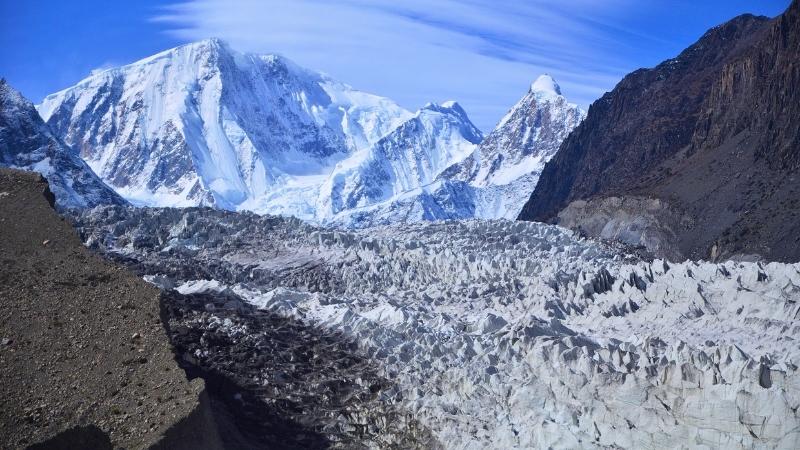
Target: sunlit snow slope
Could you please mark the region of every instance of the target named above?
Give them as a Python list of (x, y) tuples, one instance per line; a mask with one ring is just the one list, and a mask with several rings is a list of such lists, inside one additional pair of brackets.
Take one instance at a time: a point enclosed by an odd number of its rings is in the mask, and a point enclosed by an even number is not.
[(205, 206), (299, 217), (312, 222), (359, 226), (390, 222), (480, 217), (514, 217), (523, 204), (521, 198), (531, 193), (541, 165), (583, 115), (561, 97), (554, 81), (549, 88), (539, 81), (479, 149), (483, 136), (456, 102), (430, 104), (412, 113), (388, 99), (359, 91), (321, 74), (307, 70), (280, 56), (237, 53), (220, 40), (210, 39), (169, 50), (129, 65), (95, 74), (70, 88), (46, 97), (38, 111), (60, 137), (80, 151), (80, 155), (105, 182), (134, 204), (154, 206)]
[(474, 217), (516, 219), (528, 197), (528, 192), (532, 192), (545, 165), (557, 152), (561, 143), (585, 116), (585, 112), (578, 106), (567, 101), (556, 81), (550, 75), (541, 75), (531, 86), (529, 91), (501, 120), (496, 127), (466, 160), (449, 169), (442, 178), (465, 181), (480, 193)]

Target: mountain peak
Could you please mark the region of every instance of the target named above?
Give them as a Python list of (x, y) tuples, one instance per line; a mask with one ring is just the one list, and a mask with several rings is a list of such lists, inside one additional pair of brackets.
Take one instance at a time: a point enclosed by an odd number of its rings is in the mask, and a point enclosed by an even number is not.
[(124, 200), (103, 183), (77, 155), (60, 140), (55, 137), (36, 111), (33, 104), (4, 80), (0, 79), (0, 148), (0, 167), (5, 167), (38, 172), (46, 177), (59, 207), (91, 207), (101, 204), (125, 204)]
[(207, 45), (222, 46), (228, 46), (227, 42), (220, 38), (216, 37), (211, 37), (198, 41), (198, 43), (202, 43)]
[(426, 103), (420, 110), (427, 110), (434, 111), (442, 113), (447, 113), (451, 112), (462, 113), (464, 110), (457, 102), (453, 101), (446, 101), (441, 103), (431, 102)]
[(182, 50), (186, 50), (194, 52), (207, 53), (213, 54), (236, 53), (231, 48), (227, 42), (219, 38), (213, 37), (189, 43), (170, 50), (167, 52), (181, 52)]
[(547, 94), (552, 95), (562, 95), (560, 87), (553, 77), (548, 74), (543, 74), (537, 78), (531, 86), (531, 91), (535, 93)]
[(0, 108), (9, 106), (12, 104), (19, 105), (23, 105), (29, 103), (18, 91), (9, 85), (5, 78), (0, 78)]
[(442, 107), (450, 109), (462, 109), (460, 105), (455, 101), (451, 100), (440, 103)]

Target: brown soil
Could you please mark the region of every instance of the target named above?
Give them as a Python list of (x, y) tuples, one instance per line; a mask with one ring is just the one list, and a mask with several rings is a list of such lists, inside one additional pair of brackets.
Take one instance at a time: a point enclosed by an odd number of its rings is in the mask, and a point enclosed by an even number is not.
[(46, 183), (39, 175), (9, 170), (0, 170), (0, 380), (0, 448), (73, 448), (80, 446), (127, 448), (213, 448), (219, 446), (219, 437), (207, 408), (203, 380), (189, 381), (176, 363), (159, 314), (159, 291), (123, 268), (111, 264), (85, 249), (73, 229), (52, 208), (52, 197)]

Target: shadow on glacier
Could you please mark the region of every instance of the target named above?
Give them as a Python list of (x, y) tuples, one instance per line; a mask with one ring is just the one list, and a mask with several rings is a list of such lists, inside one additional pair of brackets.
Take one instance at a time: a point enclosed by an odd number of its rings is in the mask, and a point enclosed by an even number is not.
[(437, 448), (428, 430), (418, 425), (412, 417), (395, 409), (388, 402), (396, 392), (390, 382), (380, 376), (372, 362), (358, 355), (357, 345), (338, 333), (326, 332), (298, 321), (258, 309), (229, 294), (180, 294), (174, 291), (165, 291), (161, 301), (162, 319), (172, 342), (177, 360), (190, 379), (199, 377), (205, 380), (215, 420), (221, 425), (223, 440), (227, 448), (271, 448), (302, 449), (359, 447), (367, 443), (383, 448)]

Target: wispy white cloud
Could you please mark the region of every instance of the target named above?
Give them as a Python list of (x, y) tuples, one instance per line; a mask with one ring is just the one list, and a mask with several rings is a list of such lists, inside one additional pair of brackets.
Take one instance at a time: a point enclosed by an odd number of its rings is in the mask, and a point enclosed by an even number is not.
[(238, 50), (282, 54), (307, 67), (323, 71), (356, 87), (390, 97), (413, 109), (429, 101), (459, 100), (478, 126), (487, 130), (523, 95), (531, 81), (544, 71), (555, 75), (568, 98), (585, 106), (609, 89), (630, 69), (630, 62), (621, 56), (631, 51), (631, 42), (658, 41), (656, 37), (625, 28), (617, 21), (619, 14), (632, 8), (635, 0), (563, 0), (556, 2), (545, 0), (405, 0), (401, 2), (386, 0), (194, 0), (168, 6), (153, 20), (163, 24), (168, 33), (187, 41), (213, 36), (223, 38)]

